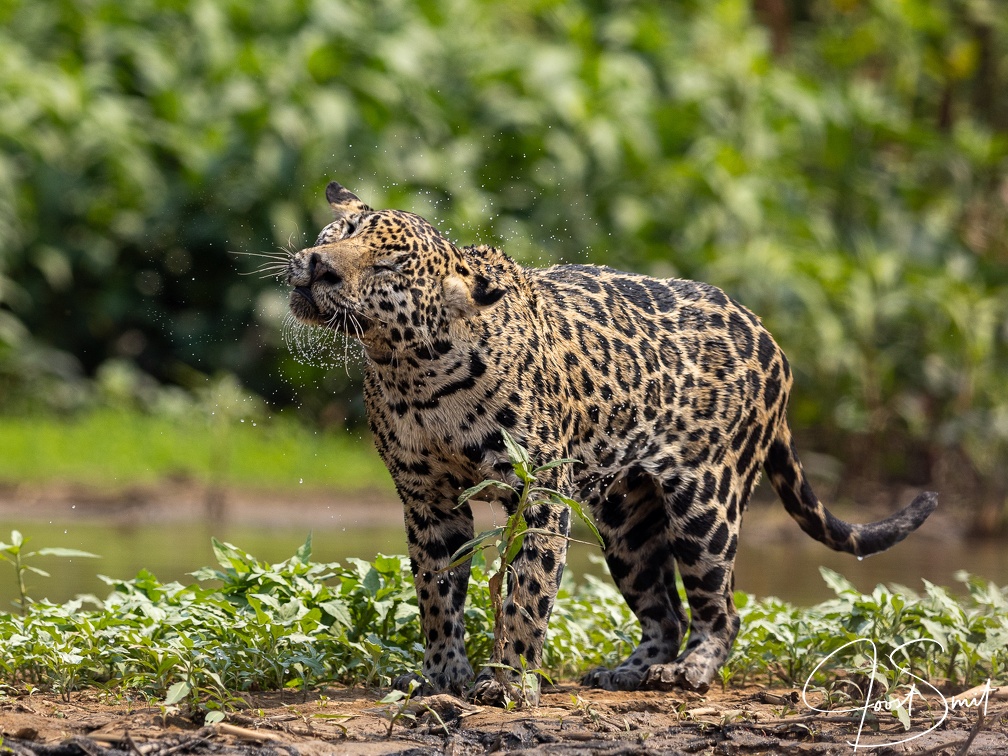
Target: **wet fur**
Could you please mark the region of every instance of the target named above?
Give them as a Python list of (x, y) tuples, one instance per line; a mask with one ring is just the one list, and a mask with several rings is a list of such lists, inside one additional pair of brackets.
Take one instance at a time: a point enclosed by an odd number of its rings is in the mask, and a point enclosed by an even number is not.
[[(463, 613), (470, 565), (445, 570), (451, 554), (474, 535), (471, 509), (456, 504), (461, 491), (487, 478), (509, 475), (500, 429), (506, 428), (540, 461), (574, 457), (582, 464), (554, 469), (546, 483), (581, 499), (590, 509), (605, 540), (605, 554), (612, 576), (641, 624), (642, 642), (620, 666), (589, 672), (585, 683), (609, 689), (681, 686), (704, 691), (726, 658), (740, 626), (733, 600), (734, 564), (742, 516), (762, 469), (803, 531), (832, 548), (863, 556), (889, 547), (915, 529), (935, 507), (936, 495), (927, 492), (887, 521), (853, 526), (831, 516), (812, 491), (793, 446), (785, 411), (793, 377), (787, 360), (757, 317), (713, 286), (684, 280), (662, 280), (584, 264), (525, 269), (493, 247), (456, 247), (421, 217), (395, 210), (375, 211), (335, 182), (326, 191), (337, 220), (325, 228), (314, 246), (295, 254), (288, 265), (292, 313), (305, 322), (343, 330), (363, 343), (365, 354), (365, 401), (376, 444), (397, 486), (402, 503), (426, 646), (422, 672), (425, 691), (461, 691), (474, 681), (465, 651)], [(541, 504), (528, 512), (529, 525), (557, 535), (529, 534), (515, 563), (505, 610), (504, 665), (539, 667), (546, 628), (565, 561), (569, 511)], [(494, 701), (492, 676), (484, 670), (477, 680), (476, 697)], [(682, 604), (674, 579), (679, 570), (691, 611)]]

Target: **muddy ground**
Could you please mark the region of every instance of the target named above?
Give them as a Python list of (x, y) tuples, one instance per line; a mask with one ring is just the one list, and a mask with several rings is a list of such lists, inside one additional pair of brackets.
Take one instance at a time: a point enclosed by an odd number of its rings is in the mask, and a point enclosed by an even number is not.
[[(563, 683), (544, 693), (540, 707), (522, 712), (475, 706), (444, 695), (414, 700), (407, 707), (377, 703), (386, 691), (328, 688), (305, 697), (300, 692), (249, 697), (228, 713), (224, 723), (202, 727), (203, 713), (163, 713), (160, 707), (95, 691), (73, 695), (69, 701), (42, 695), (17, 695), (0, 698), (0, 754), (32, 755), (125, 754), (153, 756), (181, 753), (250, 754), (411, 754), (482, 754), (499, 752), (557, 754), (852, 754), (861, 716), (814, 714), (802, 704), (796, 691), (753, 688), (711, 691), (707, 696), (677, 692), (611, 693)], [(897, 745), (874, 749), (868, 753), (1008, 754), (1008, 700), (990, 701), (984, 717), (980, 708), (957, 711), (933, 731)], [(943, 714), (940, 706), (931, 717), (915, 715), (909, 732), (891, 715), (867, 718), (860, 744), (901, 742), (928, 729)]]

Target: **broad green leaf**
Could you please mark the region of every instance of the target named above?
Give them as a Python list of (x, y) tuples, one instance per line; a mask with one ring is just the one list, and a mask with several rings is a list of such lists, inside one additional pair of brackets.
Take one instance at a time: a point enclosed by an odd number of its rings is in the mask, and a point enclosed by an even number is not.
[(551, 497), (554, 502), (569, 507), (573, 512), (588, 528), (599, 545), (604, 549), (605, 545), (604, 540), (591, 517), (585, 512), (580, 502), (574, 499), (555, 492)]
[(373, 564), (376, 570), (383, 574), (392, 575), (398, 575), (403, 567), (403, 558), (399, 556), (387, 556), (378, 554), (374, 559)]
[(555, 460), (534, 468), (533, 475), (537, 475), (541, 472), (555, 468), (563, 465), (574, 464), (581, 464), (579, 460), (571, 458), (565, 458), (561, 459)]
[(209, 726), (224, 721), (225, 717), (225, 712), (218, 710), (217, 710), (207, 712), (204, 721), (204, 725)]
[(515, 492), (514, 488), (505, 482), (496, 480), (488, 479), (464, 491), (459, 497), (458, 502), (460, 506), (484, 490), (489, 487), (494, 487), (513, 492)]
[(188, 574), (197, 580), (202, 582), (219, 579), (223, 576), (219, 571), (209, 567), (204, 567), (189, 573)]
[(280, 610), (280, 601), (275, 597), (267, 594), (258, 593), (254, 594), (250, 594), (249, 599), (254, 598), (262, 605), (269, 607), (272, 611), (277, 612)]
[(233, 569), (240, 574), (248, 572), (247, 556), (231, 544), (219, 541), (215, 538), (211, 538), (212, 547), (218, 562), (222, 567)]
[(312, 534), (310, 531), (304, 543), (297, 550), (295, 555), (298, 560), (305, 564), (309, 563), (312, 552)]
[(381, 588), (381, 578), (379, 572), (375, 569), (372, 566), (366, 573), (361, 583), (364, 588), (373, 596), (377, 595)]
[(478, 550), (499, 541), (503, 535), (505, 530), (505, 526), (499, 526), (490, 530), (482, 532), (459, 547), (451, 557), (449, 561), (449, 567), (453, 567), (469, 559)]
[(505, 551), (503, 558), (504, 564), (510, 565), (517, 556), (523, 544), (525, 535), (529, 530), (527, 522), (520, 510), (508, 518), (503, 539), (503, 544)]
[(504, 441), (513, 469), (520, 480), (527, 484), (534, 481), (534, 476), (531, 470), (531, 462), (527, 449), (516, 441), (507, 430), (502, 429), (502, 433)]
[(848, 580), (838, 573), (826, 567), (820, 566), (819, 571), (824, 581), (838, 596), (849, 595), (861, 595), (861, 592)]
[(86, 558), (102, 558), (98, 555), (84, 551), (75, 549), (55, 547), (47, 547), (38, 550), (36, 553), (39, 555), (49, 556), (66, 557), (71, 558), (75, 557)]
[[(262, 595), (247, 595), (246, 600), (255, 613), (256, 617), (256, 621), (259, 625), (266, 626), (271, 623), (271, 619), (269, 615), (263, 608)], [(271, 596), (270, 601), (274, 601)]]
[(303, 613), (307, 611), (300, 600), (296, 599), (292, 599), (291, 601), (281, 604), (276, 618), (283, 624), (289, 624), (295, 622)]
[(319, 604), (319, 608), (334, 618), (335, 622), (345, 628), (350, 628), (354, 624), (348, 608), (346, 604), (338, 600), (332, 600)]
[(172, 685), (168, 690), (162, 705), (167, 706), (171, 706), (176, 704), (183, 700), (191, 691), (191, 685), (185, 681), (181, 681)]
[(506, 564), (512, 564), (520, 552), (524, 541), (525, 535), (530, 531), (526, 529), (517, 531), (509, 543), (504, 558)]

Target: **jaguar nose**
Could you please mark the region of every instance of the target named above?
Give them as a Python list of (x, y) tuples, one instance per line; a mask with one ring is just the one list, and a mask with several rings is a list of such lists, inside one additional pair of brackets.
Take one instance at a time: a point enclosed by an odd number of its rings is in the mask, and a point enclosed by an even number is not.
[(327, 270), (320, 275), (313, 279), (334, 287), (337, 287), (341, 285), (343, 280), (341, 276), (335, 272), (330, 270)]
[(343, 278), (335, 271), (330, 268), (318, 253), (312, 253), (309, 258), (308, 267), (309, 280), (313, 283), (320, 282), (336, 288), (342, 284)]

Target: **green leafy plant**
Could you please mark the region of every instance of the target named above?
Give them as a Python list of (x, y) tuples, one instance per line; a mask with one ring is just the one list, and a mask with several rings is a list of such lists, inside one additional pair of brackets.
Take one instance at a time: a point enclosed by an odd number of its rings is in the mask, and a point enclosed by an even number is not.
[(415, 722), (416, 716), (409, 706), (414, 693), (420, 684), (418, 680), (410, 680), (408, 691), (394, 689), (381, 699), (377, 703), (389, 705), (385, 712), (389, 722), (386, 738), (391, 738), (395, 724), (403, 720)]
[[(502, 435), (512, 469), (519, 482), (518, 488), (500, 480), (488, 479), (466, 490), (459, 498), (459, 507), (488, 489), (495, 488), (517, 497), (517, 502), (503, 525), (483, 532), (464, 544), (452, 556), (447, 570), (468, 561), (476, 554), (492, 547), (497, 553), (497, 567), (487, 576), (494, 630), (494, 648), (492, 658), (501, 660), (507, 639), (504, 626), (503, 597), (504, 580), (521, 549), (526, 535), (536, 533), (549, 537), (567, 537), (539, 528), (530, 528), (524, 516), (529, 507), (544, 503), (568, 507), (588, 528), (599, 544), (604, 546), (603, 540), (595, 524), (576, 500), (554, 489), (540, 483), (540, 476), (563, 465), (576, 464), (576, 460), (563, 458), (535, 466), (526, 448), (517, 442), (506, 430), (502, 429)], [(538, 680), (533, 672), (523, 668), (519, 670), (500, 664), (492, 664), (497, 681), (520, 702), (538, 699)], [(520, 681), (516, 689), (510, 681), (514, 675)]]
[(24, 547), (26, 540), (18, 530), (11, 530), (11, 543), (0, 542), (0, 558), (13, 566), (17, 583), (19, 595), (18, 605), (22, 616), (27, 613), (30, 601), (26, 589), (25, 574), (30, 572), (43, 577), (50, 577), (49, 573), (34, 565), (25, 562), (37, 556), (49, 556), (65, 558), (99, 558), (98, 555), (75, 549), (51, 547), (46, 547), (35, 551), (25, 552)]
[[(1008, 659), (1008, 591), (961, 571), (957, 577), (970, 591), (969, 599), (955, 598), (949, 590), (926, 582), (923, 596), (905, 587), (878, 586), (870, 593), (864, 594), (844, 577), (826, 568), (819, 568), (824, 580), (837, 594), (834, 599), (803, 610), (770, 597), (759, 601), (737, 593), (742, 627), (726, 666), (734, 671), (733, 681), (743, 682), (753, 673), (765, 675), (768, 682), (801, 685), (807, 680), (823, 688), (851, 685), (851, 681), (833, 674), (834, 669), (871, 669), (861, 644), (840, 650), (845, 644), (862, 639), (875, 643), (880, 653), (873, 677), (875, 690), (892, 691), (906, 678), (901, 668), (911, 669), (924, 679), (942, 682), (947, 688), (956, 689), (975, 681), (1002, 676)], [(921, 637), (938, 641), (907, 645), (892, 665), (887, 650)], [(836, 651), (832, 664), (810, 677), (821, 660)], [(847, 696), (846, 691), (831, 689), (830, 695)]]
[[(163, 583), (147, 570), (128, 580), (104, 578), (111, 591), (107, 598), (79, 598), (61, 605), (27, 599), (26, 612), (0, 613), (0, 689), (7, 691), (46, 691), (66, 696), (89, 686), (126, 695), (138, 694), (154, 706), (182, 706), (218, 718), (244, 691), (302, 689), (323, 684), (387, 685), (393, 677), (422, 663), (423, 646), (408, 557), (380, 556), (371, 562), (312, 563), (310, 537), (289, 560), (268, 564), (227, 543), (214, 543), (218, 565), (197, 570), (195, 584)], [(800, 686), (823, 657), (856, 637), (875, 639), (881, 650), (876, 690), (894, 691), (900, 679), (883, 650), (901, 640), (930, 636), (941, 641), (944, 651), (933, 644), (910, 647), (900, 665), (911, 664), (916, 674), (952, 691), (1003, 678), (1008, 665), (1008, 589), (962, 572), (957, 577), (966, 589), (963, 595), (928, 583), (920, 594), (904, 588), (882, 586), (863, 594), (837, 573), (822, 571), (837, 596), (819, 605), (800, 609), (777, 599), (735, 594), (743, 625), (727, 665), (726, 684), (744, 684), (758, 677), (772, 685)], [(555, 679), (570, 679), (597, 665), (611, 665), (625, 657), (639, 637), (636, 622), (616, 588), (606, 579), (586, 575), (578, 584), (568, 571), (560, 586), (544, 649), (542, 669)], [(474, 664), (483, 664), (492, 655), (493, 615), (487, 575), (482, 552), (475, 556), (465, 616), (468, 653)], [(812, 681), (827, 702), (842, 703), (862, 694), (850, 686), (861, 681), (822, 670)], [(837, 655), (843, 669), (861, 668), (851, 656)]]

